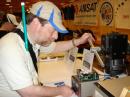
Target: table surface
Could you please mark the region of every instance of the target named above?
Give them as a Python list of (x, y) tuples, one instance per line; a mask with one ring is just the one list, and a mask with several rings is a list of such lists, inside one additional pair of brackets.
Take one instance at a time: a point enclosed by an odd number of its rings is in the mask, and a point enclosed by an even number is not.
[[(47, 83), (54, 82), (59, 80), (60, 82), (63, 78), (63, 80), (69, 79), (70, 80), (72, 75), (76, 75), (77, 73), (77, 69), (81, 69), (82, 67), (82, 54), (79, 54), (78, 52), (77, 57), (77, 58), (74, 64), (68, 64), (68, 63), (63, 60), (65, 59), (47, 61), (39, 61), (38, 64), (38, 70), (39, 80), (43, 83)], [(99, 64), (99, 63), (95, 57), (94, 59), (93, 68), (95, 68), (99, 71), (103, 73), (103, 69)], [(64, 56), (66, 54), (64, 53), (59, 53), (57, 54), (53, 54), (49, 55), (49, 57), (60, 57), (60, 58)], [(43, 54), (42, 52), (39, 57), (41, 58), (45, 58), (48, 57), (48, 56)]]
[(127, 76), (127, 77), (115, 79), (106, 80), (102, 81), (99, 81), (98, 84), (99, 84), (106, 90), (114, 96), (116, 97), (120, 97), (120, 95), (124, 87), (126, 87), (130, 86), (130, 76)]
[(54, 82), (64, 81), (65, 83), (66, 84), (71, 86), (71, 76), (76, 74), (76, 69), (80, 69), (82, 65), (80, 64), (82, 63), (80, 59), (77, 59), (74, 64), (68, 64), (63, 60), (65, 59), (59, 59), (61, 60), (56, 60), (52, 61), (54, 60), (48, 61), (39, 61), (38, 64), (38, 72), (39, 80), (41, 83), (48, 84)]

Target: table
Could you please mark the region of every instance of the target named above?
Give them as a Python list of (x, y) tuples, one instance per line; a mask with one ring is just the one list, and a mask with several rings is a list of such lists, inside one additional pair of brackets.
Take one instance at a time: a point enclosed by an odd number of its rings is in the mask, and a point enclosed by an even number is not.
[[(124, 87), (126, 87), (130, 86), (130, 76), (129, 76), (122, 78), (112, 79), (108, 80), (100, 81), (95, 84), (97, 89), (94, 91), (99, 91), (94, 94), (96, 95), (93, 97), (120, 97), (122, 91)], [(96, 96), (97, 94), (96, 93), (100, 93), (97, 95), (101, 94), (99, 95), (103, 95), (101, 96)]]
[(39, 61), (38, 64), (38, 72), (39, 80), (41, 83), (50, 85), (51, 83), (60, 82), (64, 81), (65, 83), (66, 84), (70, 86), (71, 86), (71, 79), (72, 75), (76, 75), (76, 69), (80, 69), (82, 65), (81, 65), (82, 63), (80, 59), (77, 59), (75, 62), (75, 64), (68, 64), (63, 60), (65, 59), (59, 59), (61, 60), (57, 60), (43, 61)]

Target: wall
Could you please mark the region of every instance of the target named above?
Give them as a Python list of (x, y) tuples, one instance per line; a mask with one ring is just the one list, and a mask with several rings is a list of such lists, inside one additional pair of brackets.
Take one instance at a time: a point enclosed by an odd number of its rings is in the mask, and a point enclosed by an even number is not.
[[(98, 42), (100, 42), (101, 36), (103, 34), (109, 33), (115, 31), (113, 32), (118, 32), (126, 34), (128, 34), (129, 41), (130, 39), (130, 11), (129, 13), (130, 7), (130, 0), (92, 0), (94, 1), (89, 0), (83, 1), (85, 0), (81, 0), (73, 4), (73, 5), (80, 4), (79, 11), (82, 5), (84, 9), (85, 11), (86, 9), (86, 13), (80, 14), (80, 16), (86, 14), (84, 15), (95, 16), (93, 20), (89, 20), (89, 19), (87, 16), (86, 19), (90, 22), (88, 23), (93, 22), (93, 24), (87, 24), (81, 23), (82, 21), (85, 21), (85, 18), (81, 18), (84, 16), (82, 16), (79, 21), (80, 22), (79, 24), (77, 24), (75, 23), (75, 19), (73, 20), (64, 20), (63, 22), (65, 26), (72, 30), (84, 28), (85, 29), (91, 29), (95, 34), (98, 38)], [(96, 2), (97, 2), (96, 9), (95, 13), (94, 11), (87, 11), (88, 6), (87, 6), (88, 4), (92, 6), (92, 2), (94, 4)], [(95, 7), (89, 7), (92, 9)], [(86, 5), (87, 7), (84, 6)], [(95, 19), (96, 17), (96, 21)]]

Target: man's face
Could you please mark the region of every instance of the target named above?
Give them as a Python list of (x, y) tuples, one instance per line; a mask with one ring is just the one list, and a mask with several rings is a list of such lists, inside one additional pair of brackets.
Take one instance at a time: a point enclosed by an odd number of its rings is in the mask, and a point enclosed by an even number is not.
[(31, 32), (31, 37), (35, 43), (41, 45), (46, 46), (50, 44), (51, 42), (55, 41), (58, 37), (58, 32), (52, 27), (50, 23), (47, 23), (43, 26), (36, 17), (32, 22), (29, 27), (29, 31)]
[(37, 43), (41, 45), (46, 46), (50, 44), (51, 42), (55, 41), (58, 37), (58, 32), (48, 23), (46, 24), (39, 29), (41, 30), (37, 33), (39, 33), (37, 40)]

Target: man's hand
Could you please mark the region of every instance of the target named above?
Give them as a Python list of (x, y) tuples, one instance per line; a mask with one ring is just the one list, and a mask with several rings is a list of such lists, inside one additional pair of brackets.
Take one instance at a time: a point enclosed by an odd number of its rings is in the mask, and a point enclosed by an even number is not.
[(61, 92), (63, 97), (71, 97), (74, 92), (73, 91), (69, 86), (61, 86), (63, 87), (59, 87), (61, 88)]
[(73, 39), (72, 43), (76, 46), (78, 46), (87, 42), (91, 41), (95, 41), (95, 40), (90, 33), (84, 33), (81, 37), (77, 39)]
[(95, 41), (91, 34), (89, 33), (84, 33), (79, 39), (80, 44), (84, 44), (85, 43), (89, 41), (87, 40), (91, 41)]

